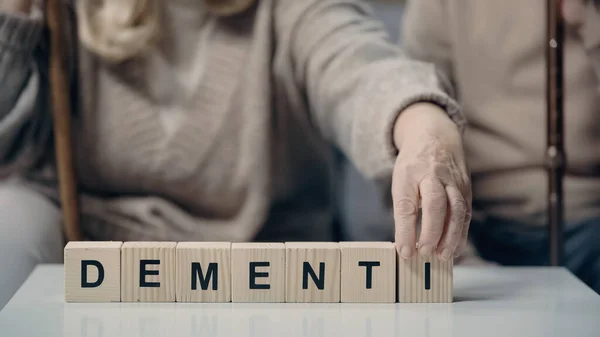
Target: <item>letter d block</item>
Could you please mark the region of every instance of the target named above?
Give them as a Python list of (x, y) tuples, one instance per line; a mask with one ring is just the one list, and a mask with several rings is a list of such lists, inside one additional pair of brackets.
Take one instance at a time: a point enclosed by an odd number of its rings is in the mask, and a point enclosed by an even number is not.
[(341, 302), (370, 303), (396, 303), (396, 250), (394, 244), (390, 242), (340, 242), (342, 263), (341, 270)]
[(120, 251), (123, 242), (77, 242), (73, 241), (68, 243), (64, 249), (65, 297), (65, 302), (120, 302), (120, 266), (121, 258)]
[(272, 302), (279, 303), (283, 303), (285, 299), (285, 245), (282, 243), (232, 243), (232, 302), (258, 302), (267, 303)]
[(231, 243), (227, 242), (178, 242), (177, 247), (176, 259), (177, 261), (177, 283), (176, 296), (177, 302), (231, 302)]
[(121, 302), (175, 302), (176, 298), (176, 265), (175, 261), (176, 251), (176, 242), (125, 242), (122, 247), (121, 251), (122, 255), (121, 266)]
[(340, 248), (339, 243), (327, 242), (290, 242), (286, 244), (286, 302), (323, 302), (336, 303), (340, 301)]

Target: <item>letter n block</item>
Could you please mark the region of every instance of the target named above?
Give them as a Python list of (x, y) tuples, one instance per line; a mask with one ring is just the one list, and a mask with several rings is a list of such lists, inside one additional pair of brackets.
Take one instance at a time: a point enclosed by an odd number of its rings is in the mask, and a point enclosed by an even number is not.
[(398, 255), (398, 301), (401, 303), (451, 303), (453, 300), (453, 260), (448, 261), (444, 261), (434, 256), (427, 258), (422, 257), (417, 253), (411, 258), (406, 260)]
[(270, 302), (283, 303), (285, 300), (285, 245), (282, 243), (232, 243), (232, 302), (259, 302), (266, 303)]
[(177, 275), (176, 298), (177, 302), (231, 302), (231, 242), (179, 242), (177, 245), (176, 255), (177, 265)]
[(176, 298), (176, 265), (175, 261), (176, 251), (176, 242), (125, 242), (121, 249), (122, 256), (121, 265), (121, 302), (175, 302)]
[(340, 242), (341, 254), (341, 302), (370, 303), (396, 303), (396, 250), (394, 244), (390, 242)]
[(340, 301), (340, 248), (339, 243), (329, 242), (288, 242), (286, 245), (286, 302), (323, 302), (336, 303)]
[(122, 242), (79, 242), (73, 241), (68, 243), (64, 249), (65, 302), (120, 302), (120, 276), (121, 250)]

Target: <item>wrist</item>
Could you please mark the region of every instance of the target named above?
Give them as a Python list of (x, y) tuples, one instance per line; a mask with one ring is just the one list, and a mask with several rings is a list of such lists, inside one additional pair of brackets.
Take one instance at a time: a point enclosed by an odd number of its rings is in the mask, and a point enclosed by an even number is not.
[(444, 109), (435, 104), (426, 102), (420, 102), (411, 105), (401, 111), (395, 122), (393, 130), (393, 141), (397, 150), (400, 151), (402, 145), (407, 139), (412, 138), (418, 139), (427, 135), (435, 135), (439, 137), (443, 137), (446, 142), (461, 142), (461, 138), (458, 126), (453, 122)]

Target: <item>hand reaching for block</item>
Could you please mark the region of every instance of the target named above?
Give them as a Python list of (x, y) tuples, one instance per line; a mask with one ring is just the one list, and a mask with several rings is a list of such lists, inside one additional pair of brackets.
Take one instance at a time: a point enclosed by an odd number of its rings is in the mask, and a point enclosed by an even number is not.
[(65, 301), (70, 302), (281, 302), (379, 303), (410, 302), (452, 302), (453, 262), (441, 260), (434, 256), (427, 258), (417, 255), (407, 260), (399, 257), (392, 242), (304, 242), (270, 243), (188, 242), (69, 242), (65, 248)]

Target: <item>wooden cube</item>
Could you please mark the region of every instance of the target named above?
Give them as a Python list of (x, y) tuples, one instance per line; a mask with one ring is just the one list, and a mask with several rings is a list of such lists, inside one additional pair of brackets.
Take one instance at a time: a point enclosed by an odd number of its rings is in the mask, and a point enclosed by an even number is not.
[(453, 260), (448, 261), (444, 261), (435, 256), (425, 258), (416, 253), (412, 258), (406, 260), (398, 255), (398, 301), (401, 303), (451, 303), (453, 300)]
[(327, 242), (290, 242), (285, 244), (286, 248), (286, 302), (326, 302), (335, 303), (340, 301), (340, 250), (339, 243)]
[(121, 263), (121, 302), (175, 302), (176, 286), (176, 265), (175, 261), (176, 249), (176, 242), (125, 242), (121, 249), (122, 258)]
[(341, 256), (341, 302), (370, 303), (396, 303), (396, 250), (394, 244), (390, 242), (340, 242)]
[(64, 249), (65, 302), (120, 302), (120, 290), (121, 283), (120, 276), (121, 250), (122, 242), (69, 242)]
[(232, 302), (277, 302), (281, 303), (285, 301), (285, 245), (282, 243), (233, 243), (231, 249), (232, 253)]
[(179, 242), (176, 249), (177, 275), (176, 298), (177, 302), (231, 302), (231, 242)]

